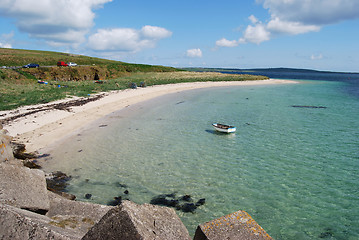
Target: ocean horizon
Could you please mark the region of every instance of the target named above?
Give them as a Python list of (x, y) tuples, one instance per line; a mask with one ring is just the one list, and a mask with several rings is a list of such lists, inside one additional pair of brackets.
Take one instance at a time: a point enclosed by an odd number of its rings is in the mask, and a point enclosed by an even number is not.
[[(194, 203), (205, 198), (205, 203), (191, 212), (176, 210), (192, 236), (198, 224), (241, 210), (248, 212), (274, 239), (359, 239), (359, 73), (339, 73), (303, 72), (254, 70), (246, 73), (264, 75), (274, 78), (297, 80), (298, 84), (289, 84), (225, 87), (191, 90), (162, 96), (146, 102), (139, 103), (111, 114), (85, 127), (71, 138), (57, 145), (41, 163), (46, 171), (62, 171), (73, 177), (66, 191), (76, 195), (78, 200), (109, 205), (115, 196), (130, 200), (140, 204), (149, 203), (160, 196), (176, 199), (188, 195)], [(236, 126), (238, 131), (233, 134), (218, 134), (211, 126), (215, 121)]]

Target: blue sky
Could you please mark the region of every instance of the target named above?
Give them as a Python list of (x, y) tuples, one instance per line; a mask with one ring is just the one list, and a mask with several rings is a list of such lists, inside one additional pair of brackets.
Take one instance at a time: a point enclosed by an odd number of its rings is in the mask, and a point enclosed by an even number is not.
[(226, 0), (222, 1), (202, 0), (189, 1), (137, 0), (128, 1), (116, 0), (0, 0), (0, 47), (67, 52), (128, 62), (179, 67), (265, 68), (270, 67), (287, 67), (323, 70), (359, 72), (359, 0)]

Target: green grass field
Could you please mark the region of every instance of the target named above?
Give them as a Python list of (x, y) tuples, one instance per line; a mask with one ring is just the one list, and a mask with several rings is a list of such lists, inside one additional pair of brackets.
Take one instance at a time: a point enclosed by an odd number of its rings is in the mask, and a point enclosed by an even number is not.
[[(102, 59), (62, 53), (26, 50), (6, 49), (0, 49), (0, 66), (20, 66), (30, 63), (37, 63), (41, 66), (54, 66), (53, 68), (49, 67), (41, 67), (38, 69), (25, 69), (21, 68), (15, 69), (0, 69), (0, 110), (10, 110), (22, 106), (46, 103), (72, 96), (87, 96), (96, 93), (129, 88), (132, 83), (136, 83), (138, 87), (143, 83), (147, 86), (174, 83), (204, 81), (232, 81), (255, 80), (268, 79), (267, 77), (261, 76), (228, 74), (224, 74), (213, 72), (191, 72), (164, 66), (155, 66), (140, 64), (132, 64)], [(77, 80), (51, 79), (51, 74), (59, 74), (65, 71), (67, 75), (62, 75), (74, 79), (78, 79), (76, 75), (82, 75), (90, 70), (93, 71), (104, 72), (98, 82), (94, 79), (82, 80)], [(55, 66), (58, 60), (69, 62), (75, 62), (80, 65), (84, 65), (84, 67), (68, 68), (70, 67), (60, 68)], [(42, 79), (46, 84), (37, 82)], [(47, 78), (45, 80), (40, 77), (42, 76)], [(94, 70), (94, 66), (100, 66)], [(55, 73), (49, 70), (56, 70)]]

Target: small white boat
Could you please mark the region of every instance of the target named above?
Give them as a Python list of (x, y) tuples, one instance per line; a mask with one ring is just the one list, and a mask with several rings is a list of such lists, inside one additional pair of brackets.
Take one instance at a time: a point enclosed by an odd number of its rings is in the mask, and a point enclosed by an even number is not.
[(236, 131), (236, 127), (228, 125), (217, 123), (213, 123), (212, 125), (217, 131), (225, 133), (232, 133)]

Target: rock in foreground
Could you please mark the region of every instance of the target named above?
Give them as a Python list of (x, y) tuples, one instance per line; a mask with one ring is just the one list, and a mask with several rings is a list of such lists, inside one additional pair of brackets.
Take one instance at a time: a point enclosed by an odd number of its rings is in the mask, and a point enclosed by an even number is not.
[(44, 172), (40, 170), (23, 167), (21, 163), (15, 164), (17, 163), (11, 164), (3, 162), (4, 163), (0, 163), (0, 183), (1, 181), (0, 190), (0, 202), (6, 204), (14, 206), (19, 208), (31, 210), (35, 212), (41, 212), (45, 213), (49, 210), (50, 206), (49, 199), (47, 193), (45, 177)]
[(140, 239), (144, 240), (161, 239), (165, 240), (169, 239), (174, 240), (179, 239), (181, 240), (190, 239), (189, 233), (173, 209), (147, 204), (139, 205), (129, 201), (123, 201), (119, 206), (112, 209), (95, 225), (90, 229), (84, 237), (83, 240), (105, 239), (120, 239), (135, 240)]
[(193, 240), (221, 240), (225, 239), (248, 240), (270, 240), (272, 239), (265, 231), (261, 226), (257, 224), (253, 218), (245, 211), (237, 211), (237, 212), (227, 215), (203, 224), (200, 224), (197, 229)]

